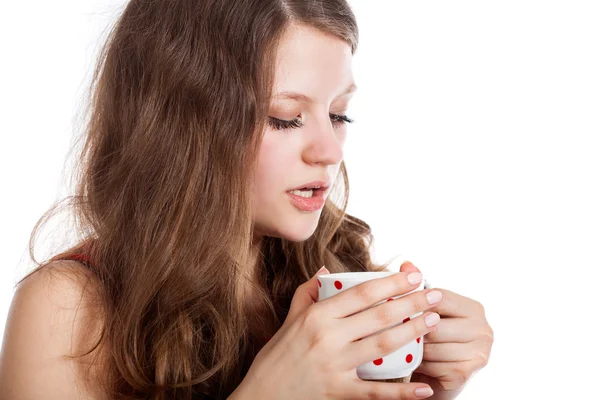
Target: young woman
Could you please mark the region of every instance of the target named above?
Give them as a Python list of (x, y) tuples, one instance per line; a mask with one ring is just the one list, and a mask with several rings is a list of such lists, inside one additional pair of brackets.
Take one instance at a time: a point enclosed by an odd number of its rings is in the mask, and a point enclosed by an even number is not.
[[(18, 284), (7, 323), (0, 368), (0, 392), (3, 399), (306, 399), (448, 399), (456, 397), (470, 376), (487, 362), (493, 336), (478, 302), (444, 290), (425, 290), (353, 315), (378, 301), (414, 289), (407, 276), (419, 276), (415, 266), (405, 262), (399, 275), (355, 287), (318, 304), (315, 272), (372, 271), (383, 271), (389, 263), (375, 266), (370, 257), (371, 231), (368, 224), (347, 214), (348, 182), (343, 156), (349, 102), (356, 87), (350, 64), (359, 39), (355, 17), (345, 0), (131, 0), (110, 34), (95, 72), (76, 196), (70, 198), (80, 241), (41, 264)], [(425, 360), (410, 383), (363, 381), (355, 374), (357, 365), (379, 358), (425, 333)], [(423, 316), (363, 340), (359, 340), (420, 310)]]

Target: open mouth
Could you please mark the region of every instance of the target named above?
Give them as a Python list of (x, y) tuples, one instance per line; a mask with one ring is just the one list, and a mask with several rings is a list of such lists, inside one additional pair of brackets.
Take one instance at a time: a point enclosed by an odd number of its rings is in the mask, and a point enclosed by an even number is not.
[(302, 197), (308, 198), (322, 195), (325, 191), (325, 189), (323, 188), (301, 188), (303, 189), (298, 189), (290, 191), (288, 193), (296, 195)]

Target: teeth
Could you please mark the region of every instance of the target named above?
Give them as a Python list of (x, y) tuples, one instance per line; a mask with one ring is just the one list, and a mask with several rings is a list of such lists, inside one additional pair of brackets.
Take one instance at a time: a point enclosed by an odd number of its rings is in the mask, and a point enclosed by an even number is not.
[(294, 190), (289, 192), (292, 193), (292, 194), (307, 198), (312, 197), (313, 193), (313, 190), (311, 189), (308, 190)]

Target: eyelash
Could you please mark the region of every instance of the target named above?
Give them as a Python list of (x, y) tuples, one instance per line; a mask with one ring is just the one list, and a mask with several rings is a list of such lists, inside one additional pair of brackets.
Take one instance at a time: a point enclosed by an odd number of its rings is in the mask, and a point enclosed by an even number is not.
[[(278, 130), (285, 130), (297, 128), (304, 126), (297, 118), (290, 121), (278, 119), (273, 117), (269, 117), (269, 124), (273, 129)], [(334, 119), (334, 125), (337, 124), (345, 125), (347, 123), (352, 123), (355, 121), (345, 115), (329, 114), (330, 118)]]

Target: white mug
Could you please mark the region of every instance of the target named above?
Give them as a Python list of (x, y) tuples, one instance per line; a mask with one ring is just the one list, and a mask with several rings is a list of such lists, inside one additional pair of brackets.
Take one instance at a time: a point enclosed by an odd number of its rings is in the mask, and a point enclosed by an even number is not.
[[(393, 352), (378, 359), (363, 364), (357, 367), (357, 375), (364, 380), (381, 380), (401, 378), (410, 378), (413, 371), (417, 369), (423, 358), (423, 337), (421, 336)], [(317, 275), (318, 285), (318, 301), (328, 298), (359, 284), (370, 280), (389, 276), (400, 272), (386, 271), (378, 272), (348, 272)], [(431, 286), (423, 278), (419, 286), (408, 293), (391, 297), (366, 308), (362, 312), (385, 302), (394, 300)], [(406, 318), (401, 322), (388, 328), (373, 333), (373, 335), (402, 324), (423, 314), (422, 311)]]

